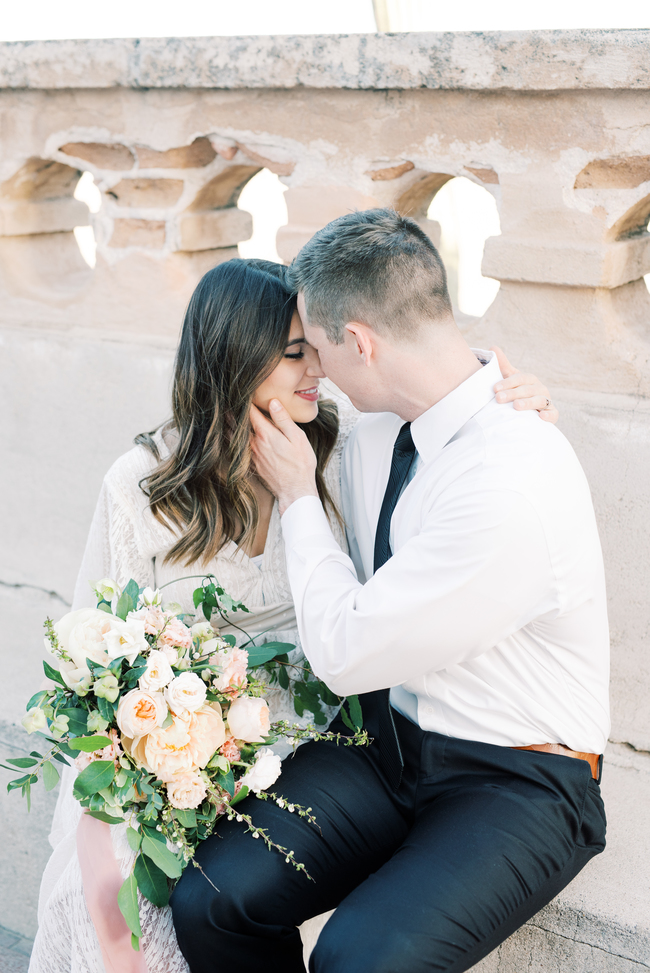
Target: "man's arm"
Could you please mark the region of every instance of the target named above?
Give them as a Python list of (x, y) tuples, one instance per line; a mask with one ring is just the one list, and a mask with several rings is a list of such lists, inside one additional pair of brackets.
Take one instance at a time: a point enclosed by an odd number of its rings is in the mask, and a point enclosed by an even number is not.
[(543, 531), (533, 507), (520, 495), (506, 491), (468, 498), (456, 496), (440, 503), (426, 516), (422, 531), (408, 541), (363, 585), (358, 581), (352, 562), (338, 547), (318, 499), (304, 497), (289, 507), (282, 520), (288, 569), (303, 648), (315, 671), (335, 693), (346, 695), (395, 686), (432, 670), (439, 670), (481, 654), (538, 616), (558, 608), (552, 595), (553, 579)]

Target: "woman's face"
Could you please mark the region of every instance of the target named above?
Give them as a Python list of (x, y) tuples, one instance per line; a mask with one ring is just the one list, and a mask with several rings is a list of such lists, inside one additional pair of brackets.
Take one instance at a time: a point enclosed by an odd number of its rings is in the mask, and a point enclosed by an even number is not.
[(305, 340), (302, 322), (296, 310), (292, 318), (290, 333), (283, 357), (274, 370), (256, 390), (252, 403), (267, 414), (269, 401), (277, 397), (287, 410), (290, 416), (295, 422), (306, 423), (316, 418), (318, 411), (319, 379), (324, 377), (317, 352)]

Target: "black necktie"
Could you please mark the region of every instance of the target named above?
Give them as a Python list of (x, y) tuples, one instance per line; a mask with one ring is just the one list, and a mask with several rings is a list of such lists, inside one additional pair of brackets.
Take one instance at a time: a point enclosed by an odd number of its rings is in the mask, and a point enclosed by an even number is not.
[[(380, 512), (375, 536), (374, 559), (374, 569), (375, 573), (392, 555), (390, 540), (391, 518), (413, 463), (416, 452), (410, 430), (410, 423), (406, 422), (401, 428), (395, 441), (389, 477)], [(362, 710), (376, 711), (378, 730), (378, 744), (383, 770), (392, 786), (397, 789), (401, 781), (403, 766), (403, 759), (390, 705), (389, 688), (361, 695)]]

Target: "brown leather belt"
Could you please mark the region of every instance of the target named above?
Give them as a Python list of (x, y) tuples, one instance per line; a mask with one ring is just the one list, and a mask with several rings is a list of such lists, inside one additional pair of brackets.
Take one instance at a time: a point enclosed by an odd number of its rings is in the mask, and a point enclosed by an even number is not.
[(574, 751), (564, 745), (552, 743), (546, 743), (520, 747), (513, 747), (510, 749), (536, 751), (553, 753), (586, 761), (590, 766), (593, 778), (599, 783), (602, 775), (602, 755), (591, 753)]

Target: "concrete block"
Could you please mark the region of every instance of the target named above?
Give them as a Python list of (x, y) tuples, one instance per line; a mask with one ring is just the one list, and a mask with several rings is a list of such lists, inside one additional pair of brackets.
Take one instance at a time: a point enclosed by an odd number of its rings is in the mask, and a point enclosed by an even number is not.
[(165, 208), (174, 205), (182, 194), (184, 187), (183, 181), (178, 179), (150, 178), (130, 178), (122, 180), (109, 190), (109, 195), (115, 198), (119, 206), (146, 208)]
[(119, 218), (114, 220), (114, 229), (108, 245), (113, 248), (142, 247), (154, 249), (160, 249), (165, 246), (166, 226), (165, 221), (124, 218)]
[(207, 137), (198, 137), (190, 145), (173, 148), (164, 151), (160, 151), (144, 146), (135, 146), (137, 156), (140, 169), (159, 168), (180, 169), (205, 167), (216, 158), (216, 153)]
[(113, 170), (130, 170), (136, 161), (131, 149), (119, 143), (75, 142), (77, 143), (67, 143), (59, 147), (59, 151), (64, 154), (89, 163), (98, 169)]
[(486, 241), (481, 271), (484, 276), (500, 280), (526, 281), (583, 287), (614, 288), (639, 279), (650, 272), (650, 233), (642, 236), (608, 243), (586, 245), (576, 241), (523, 240), (501, 236), (491, 237)]
[(26, 200), (0, 202), (0, 236), (17, 236), (54, 233), (70, 231), (75, 227), (89, 225), (89, 211), (86, 204), (71, 197), (66, 198), (34, 201)]
[(179, 219), (180, 239), (180, 250), (185, 251), (198, 251), (235, 246), (239, 242), (251, 238), (253, 227), (251, 214), (234, 206), (226, 209), (203, 212), (184, 213)]

